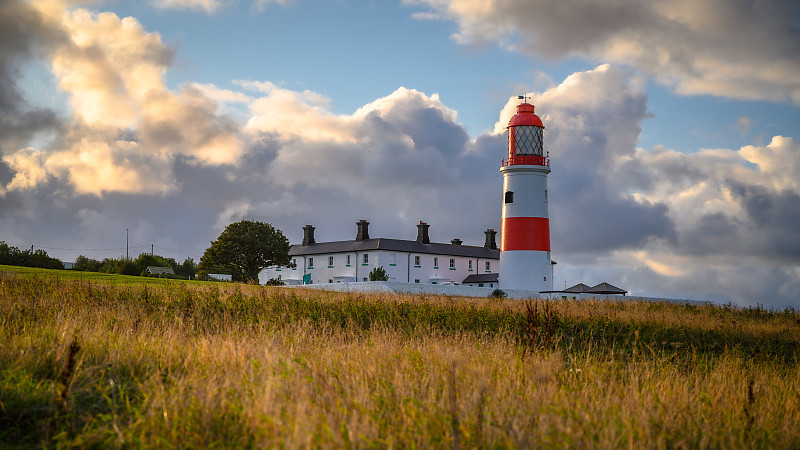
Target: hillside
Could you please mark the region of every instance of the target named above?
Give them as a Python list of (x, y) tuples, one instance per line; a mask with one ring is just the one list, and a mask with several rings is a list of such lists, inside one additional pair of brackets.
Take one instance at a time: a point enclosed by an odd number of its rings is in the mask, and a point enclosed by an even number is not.
[(273, 447), (605, 447), (800, 447), (800, 318), (795, 311), (600, 300), (543, 302), (389, 295), (359, 295), (217, 283), (193, 283), (137, 278), (123, 282), (72, 276), (71, 272), (21, 272), (0, 267), (0, 446)]

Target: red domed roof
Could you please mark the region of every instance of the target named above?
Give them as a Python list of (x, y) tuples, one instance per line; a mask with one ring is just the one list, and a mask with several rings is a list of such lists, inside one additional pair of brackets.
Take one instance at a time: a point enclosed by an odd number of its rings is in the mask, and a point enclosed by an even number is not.
[(534, 106), (526, 102), (518, 105), (517, 108), (517, 114), (513, 116), (509, 122), (508, 127), (518, 126), (523, 125), (544, 127), (544, 126), (541, 120), (534, 112)]

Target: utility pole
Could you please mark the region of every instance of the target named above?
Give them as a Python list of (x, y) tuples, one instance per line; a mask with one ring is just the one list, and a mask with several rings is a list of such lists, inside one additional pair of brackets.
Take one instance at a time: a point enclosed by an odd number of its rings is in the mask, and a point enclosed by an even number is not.
[(129, 260), (129, 230), (130, 229), (126, 228), (126, 260)]

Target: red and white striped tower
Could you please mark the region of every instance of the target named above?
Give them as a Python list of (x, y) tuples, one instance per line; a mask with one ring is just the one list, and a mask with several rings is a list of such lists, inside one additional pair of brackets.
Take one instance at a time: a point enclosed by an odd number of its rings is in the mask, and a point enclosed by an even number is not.
[(550, 171), (548, 155), (543, 151), (543, 134), (544, 126), (541, 120), (534, 112), (534, 106), (526, 102), (517, 106), (517, 114), (511, 118), (508, 127), (508, 160), (503, 160), (501, 170), (504, 180), (504, 196), (503, 200), (499, 284), (501, 288), (540, 291), (552, 290), (547, 182)]

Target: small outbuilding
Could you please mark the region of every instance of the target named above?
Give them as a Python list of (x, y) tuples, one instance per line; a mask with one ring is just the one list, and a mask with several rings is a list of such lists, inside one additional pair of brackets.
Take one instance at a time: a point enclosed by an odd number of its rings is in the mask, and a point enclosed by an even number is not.
[(223, 274), (209, 273), (207, 277), (215, 281), (221, 281), (232, 282), (232, 275), (228, 274)]
[(603, 282), (591, 287), (583, 283), (579, 283), (567, 289), (556, 291), (542, 291), (541, 294), (568, 294), (566, 295), (562, 295), (562, 298), (587, 298), (602, 295), (626, 295), (627, 291), (605, 282)]
[(148, 274), (160, 276), (171, 275), (175, 275), (174, 270), (170, 267), (147, 266), (146, 271)]

